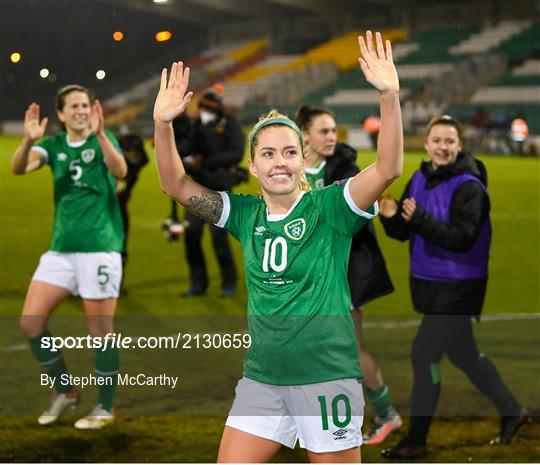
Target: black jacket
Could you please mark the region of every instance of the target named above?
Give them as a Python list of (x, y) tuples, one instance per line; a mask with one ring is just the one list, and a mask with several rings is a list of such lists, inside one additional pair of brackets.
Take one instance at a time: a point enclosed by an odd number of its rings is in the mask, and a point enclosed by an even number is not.
[[(376, 298), (393, 292), (394, 288), (387, 270), (385, 261), (377, 241), (373, 224), (370, 222), (353, 237), (349, 262), (348, 277), (353, 306), (357, 308)], [(338, 142), (333, 156), (326, 158), (325, 177), (325, 185), (329, 185), (336, 181), (352, 177), (359, 173), (361, 169), (356, 165), (357, 152), (352, 147)]]
[[(408, 240), (412, 231), (440, 247), (456, 252), (466, 252), (472, 248), (490, 211), (490, 203), (488, 195), (477, 182), (469, 181), (462, 184), (455, 192), (451, 200), (450, 223), (443, 222), (422, 209), (421, 205), (417, 205), (414, 215), (409, 223), (405, 222), (401, 216), (402, 204), (409, 195), (411, 181), (409, 181), (399, 201), (398, 213), (390, 218), (380, 217), (385, 230), (389, 236), (402, 241)], [(463, 280), (452, 282), (429, 281), (410, 277), (410, 283), (413, 302), (415, 309), (423, 313), (466, 314), (480, 315), (486, 291), (486, 280)], [(426, 188), (432, 188), (459, 174), (468, 173), (478, 177), (487, 188), (487, 172), (483, 163), (467, 153), (460, 153), (454, 164), (433, 170), (431, 162), (422, 162), (420, 168), (426, 179)]]
[(190, 146), (193, 135), (193, 124), (190, 118), (185, 113), (172, 120), (172, 123), (176, 146), (177, 150), (181, 157), (185, 156), (189, 154)]
[(214, 190), (230, 190), (238, 181), (236, 168), (243, 158), (244, 150), (244, 136), (239, 122), (232, 116), (225, 114), (216, 121), (204, 126), (199, 118), (194, 123), (191, 141), (187, 155), (202, 155), (202, 167), (199, 171), (188, 172), (199, 184)]

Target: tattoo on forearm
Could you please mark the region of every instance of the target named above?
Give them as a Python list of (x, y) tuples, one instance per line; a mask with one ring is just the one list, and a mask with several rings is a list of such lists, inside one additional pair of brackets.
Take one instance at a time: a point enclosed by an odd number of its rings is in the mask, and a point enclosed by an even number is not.
[(192, 196), (189, 200), (189, 204), (188, 208), (201, 218), (214, 224), (218, 222), (221, 216), (223, 209), (223, 200), (220, 194), (213, 191), (207, 190), (202, 192), (202, 194), (198, 196)]

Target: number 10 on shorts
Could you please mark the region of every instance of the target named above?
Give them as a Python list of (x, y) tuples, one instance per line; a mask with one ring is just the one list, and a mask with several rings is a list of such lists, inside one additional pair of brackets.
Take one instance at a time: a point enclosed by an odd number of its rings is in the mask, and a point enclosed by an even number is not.
[[(341, 428), (345, 427), (351, 422), (351, 407), (349, 398), (344, 394), (339, 394), (332, 399), (331, 404), (332, 419), (335, 426)], [(318, 398), (321, 410), (322, 427), (325, 431), (329, 429), (327, 402), (326, 396), (318, 396)], [(340, 420), (339, 411), (340, 404), (341, 402), (344, 406), (345, 411), (343, 420)]]

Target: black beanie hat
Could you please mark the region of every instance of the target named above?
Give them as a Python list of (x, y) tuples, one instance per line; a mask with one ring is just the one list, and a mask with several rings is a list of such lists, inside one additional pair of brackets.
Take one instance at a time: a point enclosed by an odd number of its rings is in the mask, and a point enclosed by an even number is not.
[(207, 90), (201, 97), (198, 103), (199, 108), (203, 108), (215, 112), (221, 112), (223, 109), (223, 103), (222, 96), (218, 94), (212, 90)]

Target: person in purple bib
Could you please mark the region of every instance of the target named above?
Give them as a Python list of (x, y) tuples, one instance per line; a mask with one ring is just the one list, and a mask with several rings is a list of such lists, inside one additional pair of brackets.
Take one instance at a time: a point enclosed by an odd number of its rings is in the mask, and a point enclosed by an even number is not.
[(520, 426), (531, 420), (528, 411), (520, 405), (505, 384), (493, 363), (479, 351), (473, 335), (472, 318), (479, 319), (486, 291), (491, 234), (490, 203), (487, 187), (487, 172), (482, 162), (462, 150), (460, 123), (448, 115), (435, 116), (428, 124), (425, 148), (431, 160), (422, 163), (407, 185), (399, 202), (391, 198), (383, 198), (380, 203), (380, 217), (385, 230), (390, 237), (403, 241), (410, 240), (410, 286), (414, 308), (424, 315), (413, 343), (411, 356), (414, 376), (411, 404), (410, 424), (406, 437), (392, 448), (382, 452), (384, 457), (394, 459), (412, 459), (427, 455), (426, 440), (440, 392), (440, 376), (438, 365), (445, 353), (455, 366), (464, 372), (476, 388), (495, 404), (501, 416), (500, 434), (491, 444), (509, 444)]

